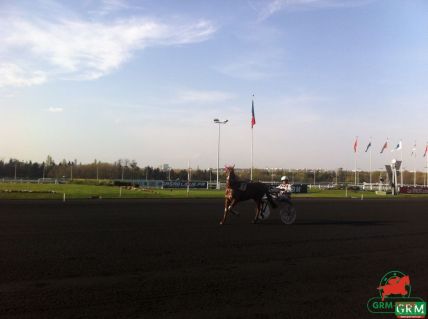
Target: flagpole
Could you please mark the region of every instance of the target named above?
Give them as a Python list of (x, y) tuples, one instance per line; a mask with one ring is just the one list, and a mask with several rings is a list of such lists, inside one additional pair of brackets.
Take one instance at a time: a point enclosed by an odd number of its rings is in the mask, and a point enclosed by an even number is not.
[(414, 160), (413, 159), (414, 165), (414, 187), (416, 187), (416, 141), (415, 139), (414, 145), (412, 149), (412, 153), (411, 156), (413, 156)]
[(370, 147), (370, 152), (369, 157), (370, 161), (369, 162), (369, 170), (370, 168), (369, 176), (370, 186), (370, 190), (372, 190), (372, 151)]
[(355, 151), (355, 175), (354, 184), (356, 187), (357, 183), (357, 155)]
[(357, 154), (358, 140), (358, 136), (357, 136), (355, 141), (354, 143), (354, 147), (355, 163), (355, 171), (354, 184), (356, 187), (357, 183)]
[(253, 125), (251, 128), (251, 164), (250, 179), (252, 182), (253, 178)]
[(372, 152), (371, 143), (372, 137), (370, 137), (368, 147), (367, 145), (366, 152), (370, 147), (369, 160), (369, 176), (370, 190), (372, 190)]
[(414, 187), (416, 187), (416, 152), (414, 155)]
[(425, 150), (426, 164), (426, 179), (427, 177), (426, 182), (427, 180), (426, 184), (428, 187), (428, 158), (427, 149), (427, 145)]
[(428, 186), (428, 156), (425, 151), (426, 163), (426, 186)]
[(253, 179), (253, 126), (254, 126), (256, 122), (255, 123), (254, 105), (254, 94), (252, 94), (252, 110), (251, 127), (251, 161), (250, 178), (251, 182)]
[[(400, 176), (401, 174), (400, 178), (401, 182), (400, 180), (401, 187), (403, 187), (403, 154), (402, 143), (401, 145), (400, 143), (401, 149), (401, 159), (400, 172)], [(399, 142), (401, 143), (401, 141)]]

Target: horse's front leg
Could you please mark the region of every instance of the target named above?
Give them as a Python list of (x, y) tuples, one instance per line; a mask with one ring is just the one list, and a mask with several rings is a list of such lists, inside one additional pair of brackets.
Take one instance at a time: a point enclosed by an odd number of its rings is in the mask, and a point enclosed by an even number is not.
[(230, 202), (231, 202), (230, 198), (226, 197), (225, 200), (225, 205), (223, 217), (220, 222), (220, 225), (223, 225), (224, 224), (229, 211)]
[(256, 213), (255, 217), (253, 221), (253, 223), (257, 223), (259, 221), (259, 217), (261, 210), (262, 205), (262, 201), (261, 200), (257, 200), (255, 201), (256, 205)]
[(237, 203), (237, 200), (234, 198), (226, 198), (225, 202), (225, 206), (224, 213), (222, 220), (220, 221), (220, 225), (223, 225), (225, 222), (227, 215), (231, 212), (235, 215), (239, 215), (239, 211), (238, 213), (234, 208), (234, 207)]

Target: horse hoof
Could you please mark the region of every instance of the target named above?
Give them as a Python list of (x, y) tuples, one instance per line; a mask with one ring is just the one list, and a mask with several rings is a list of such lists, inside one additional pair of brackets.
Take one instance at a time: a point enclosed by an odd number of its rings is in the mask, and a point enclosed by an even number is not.
[(223, 221), (220, 221), (219, 225), (223, 225)]
[(253, 224), (257, 224), (258, 222), (257, 218), (256, 220), (255, 218), (252, 222)]

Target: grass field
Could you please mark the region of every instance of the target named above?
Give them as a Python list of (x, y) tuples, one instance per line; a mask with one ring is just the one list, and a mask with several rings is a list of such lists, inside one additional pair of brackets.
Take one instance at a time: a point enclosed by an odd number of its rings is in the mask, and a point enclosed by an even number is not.
[[(188, 195), (186, 189), (173, 190), (149, 189), (127, 189), (123, 187), (99, 185), (67, 184), (42, 184), (20, 183), (0, 183), (0, 199), (44, 199), (63, 200), (65, 194), (66, 200), (71, 199), (110, 198), (114, 199), (119, 198), (129, 199), (136, 198), (223, 198), (224, 194), (224, 190), (190, 190)], [(394, 197), (390, 195), (376, 195), (375, 192), (367, 191), (324, 190), (316, 189), (312, 189), (308, 194), (294, 194), (293, 197), (298, 198), (356, 198), (360, 199), (381, 198), (419, 198), (423, 197), (428, 198), (428, 195), (401, 195)]]
[(208, 190), (191, 190), (188, 197), (186, 190), (169, 190), (147, 189), (128, 189), (124, 187), (88, 185), (74, 184), (48, 184), (12, 183), (0, 183), (0, 199), (57, 199), (62, 200), (65, 193), (66, 199), (110, 198), (182, 198), (186, 197), (209, 198), (221, 197), (224, 196), (224, 191)]

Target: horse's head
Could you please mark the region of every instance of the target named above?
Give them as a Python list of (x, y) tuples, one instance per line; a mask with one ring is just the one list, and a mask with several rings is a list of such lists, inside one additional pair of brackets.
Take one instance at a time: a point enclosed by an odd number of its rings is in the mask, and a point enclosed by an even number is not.
[(226, 175), (226, 176), (230, 176), (230, 175), (234, 174), (234, 169), (235, 165), (225, 165), (224, 170), (224, 171)]
[(231, 183), (230, 182), (235, 180), (236, 178), (234, 171), (234, 169), (235, 165), (231, 166), (232, 165), (225, 165), (225, 166), (224, 170), (226, 175), (226, 179), (227, 183)]

